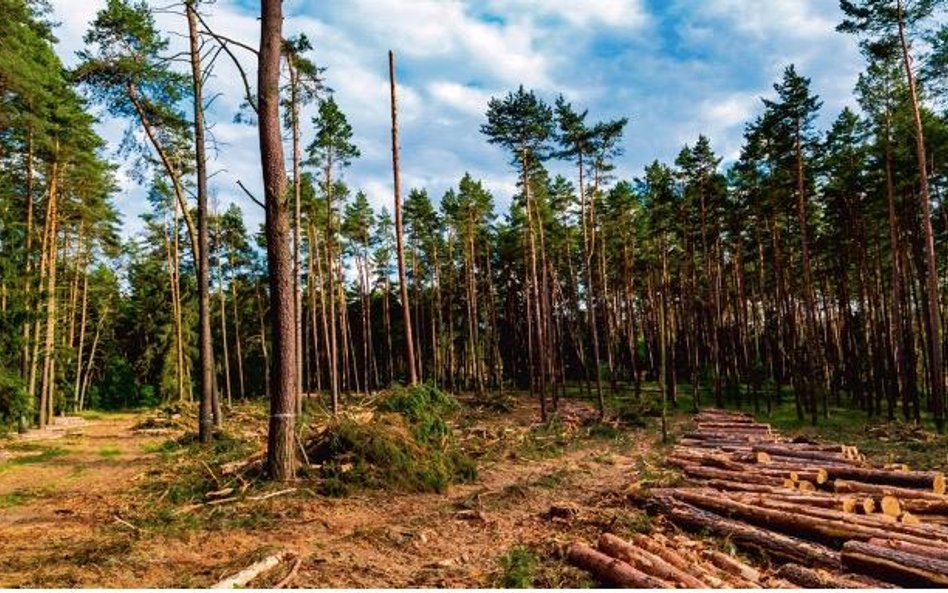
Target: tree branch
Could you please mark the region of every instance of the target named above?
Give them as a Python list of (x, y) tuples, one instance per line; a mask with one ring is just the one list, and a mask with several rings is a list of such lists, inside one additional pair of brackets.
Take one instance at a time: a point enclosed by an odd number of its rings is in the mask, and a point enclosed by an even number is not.
[(251, 200), (259, 206), (264, 209), (266, 208), (264, 204), (259, 200), (244, 186), (240, 180), (237, 180), (236, 183), (245, 193)]

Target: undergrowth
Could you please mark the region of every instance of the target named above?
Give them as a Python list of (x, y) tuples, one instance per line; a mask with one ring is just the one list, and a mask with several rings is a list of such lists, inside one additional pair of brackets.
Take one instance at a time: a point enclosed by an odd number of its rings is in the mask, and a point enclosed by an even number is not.
[(333, 496), (342, 496), (359, 489), (390, 489), (415, 492), (443, 492), (450, 484), (475, 479), (477, 470), (475, 462), (458, 448), (447, 419), (460, 408), (454, 397), (428, 384), (394, 389), (377, 403), (378, 412), (367, 421), (345, 416), (331, 420), (327, 428), (310, 446), (309, 455), (311, 462), (322, 465), (321, 493)]

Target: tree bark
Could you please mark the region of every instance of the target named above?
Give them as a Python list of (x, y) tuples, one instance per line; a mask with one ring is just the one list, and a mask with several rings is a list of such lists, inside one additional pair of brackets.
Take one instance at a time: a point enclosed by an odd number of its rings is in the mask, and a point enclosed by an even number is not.
[(282, 52), (282, 0), (263, 0), (261, 8), (261, 28), (258, 70), (259, 135), (266, 210), (265, 230), (267, 241), (267, 256), (271, 301), (271, 319), (274, 346), (268, 441), (268, 469), (272, 478), (278, 481), (294, 480), (296, 471), (295, 420), (295, 398), (297, 383), (297, 365), (292, 258), (289, 247), (290, 232), (288, 206), (286, 202), (286, 179), (279, 113), (279, 94), (280, 60)]
[(669, 588), (670, 585), (656, 578), (646, 574), (634, 568), (625, 562), (611, 557), (599, 552), (584, 544), (576, 542), (570, 546), (567, 553), (567, 558), (569, 562), (594, 574), (598, 580), (619, 588), (643, 588), (650, 589)]
[(406, 357), (410, 384), (415, 385), (418, 381), (418, 374), (416, 362), (406, 275), (400, 191), (399, 144), (397, 114), (395, 52), (390, 49), (389, 54), (390, 94), (391, 100), (393, 183), (394, 199), (394, 211), (400, 294), (406, 338)]
[(858, 572), (870, 574), (874, 577), (906, 587), (926, 587), (941, 588), (948, 587), (948, 561), (914, 554), (905, 551), (888, 548), (857, 541), (849, 541), (842, 546), (841, 561), (844, 568)]

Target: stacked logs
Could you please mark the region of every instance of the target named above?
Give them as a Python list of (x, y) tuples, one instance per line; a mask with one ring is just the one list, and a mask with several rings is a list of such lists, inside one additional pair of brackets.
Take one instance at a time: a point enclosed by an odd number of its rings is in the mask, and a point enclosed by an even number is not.
[(910, 471), (906, 466), (872, 467), (855, 447), (783, 439), (769, 427), (743, 414), (709, 410), (695, 416), (697, 428), (682, 439), (668, 458), (694, 486), (685, 488), (652, 489), (646, 508), (685, 529), (705, 531), (728, 538), (737, 545), (765, 552), (771, 558), (787, 562), (779, 576), (802, 586), (835, 586), (823, 576), (814, 581), (813, 568), (869, 575), (897, 585), (948, 587), (948, 504), (945, 477), (941, 472)]
[[(797, 586), (797, 581), (765, 573), (731, 556), (711, 548), (706, 544), (680, 534), (670, 537), (660, 533), (650, 535), (634, 534), (629, 541), (610, 533), (602, 533), (595, 548), (580, 542), (572, 543), (567, 552), (567, 558), (571, 563), (592, 573), (599, 581), (617, 588), (680, 588), (697, 589), (720, 588), (792, 588)], [(817, 578), (833, 578), (827, 573), (813, 571)], [(847, 582), (845, 586), (860, 587), (864, 585)]]

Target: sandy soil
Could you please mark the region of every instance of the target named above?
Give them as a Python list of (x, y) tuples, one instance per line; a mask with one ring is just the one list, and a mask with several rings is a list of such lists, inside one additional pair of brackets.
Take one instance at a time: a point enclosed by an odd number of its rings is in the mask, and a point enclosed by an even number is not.
[[(297, 492), (263, 501), (238, 503), (241, 519), (224, 524), (204, 520), (217, 510), (195, 512), (193, 527), (183, 532), (139, 527), (132, 522), (144, 507), (157, 501), (142, 494), (142, 485), (166, 461), (150, 451), (169, 437), (133, 431), (140, 416), (124, 415), (92, 420), (69, 428), (62, 439), (30, 439), (32, 450), (23, 450), (23, 442), (0, 442), (6, 461), (0, 460), (0, 587), (31, 586), (180, 587), (207, 586), (273, 551), (286, 548), (302, 559), (293, 587), (488, 587), (497, 573), (499, 557), (516, 544), (527, 544), (544, 556), (554, 557), (559, 546), (579, 537), (589, 539), (637, 514), (622, 494), (637, 479), (636, 466), (654, 442), (654, 434), (643, 432), (631, 444), (618, 448), (602, 440), (585, 440), (559, 457), (539, 460), (507, 459), (483, 463), (476, 482), (453, 487), (445, 494), (401, 494), (378, 492), (339, 498), (320, 497), (301, 485)], [(493, 426), (528, 425), (536, 415), (531, 404), (521, 404), (515, 414), (489, 419)], [(280, 580), (289, 567), (284, 565), (252, 583), (265, 587)], [(43, 453), (34, 447), (57, 448), (49, 459), (17, 464), (16, 458)], [(550, 586), (580, 582), (564, 568), (564, 574), (550, 576)]]

